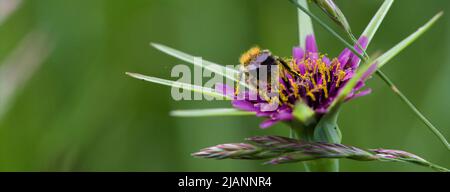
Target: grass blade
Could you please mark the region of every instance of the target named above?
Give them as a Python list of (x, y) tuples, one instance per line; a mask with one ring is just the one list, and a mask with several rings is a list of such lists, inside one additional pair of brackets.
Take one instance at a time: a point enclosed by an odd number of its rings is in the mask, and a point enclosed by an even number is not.
[[(194, 60), (195, 57), (186, 53), (180, 51), (160, 44), (155, 43), (151, 43), (151, 46), (167, 54), (177, 58), (184, 61), (204, 68), (210, 71), (230, 79), (231, 80), (236, 81), (236, 76), (238, 73), (238, 71), (234, 69), (225, 67), (215, 63), (205, 60), (203, 60), (203, 64), (202, 65), (198, 65), (198, 63), (195, 63)], [(225, 73), (227, 72), (228, 70), (230, 74)]]
[(391, 7), (394, 2), (394, 0), (385, 0), (384, 2), (377, 12), (368, 25), (365, 29), (361, 36), (364, 36), (368, 38), (368, 43), (369, 45), (384, 19)]
[[(306, 43), (305, 41), (307, 36), (310, 35), (314, 35), (314, 31), (312, 21), (310, 17), (301, 10), (299, 8), (298, 13), (299, 30), (299, 34), (300, 48), (301, 46), (304, 50), (305, 48)], [(305, 9), (309, 9), (307, 0), (296, 0), (298, 4), (302, 5)]]
[(235, 82), (239, 82), (239, 85), (250, 89), (251, 87), (243, 81), (238, 81), (240, 80), (236, 78), (239, 76), (239, 71), (233, 68), (220, 65), (206, 60), (202, 60), (203, 63), (200, 64), (195, 62), (195, 57), (186, 53), (180, 51), (169, 47), (167, 46), (155, 43), (151, 43), (151, 46), (165, 53), (174, 57), (192, 64), (199, 67), (204, 68), (207, 70), (217, 74)]
[(184, 90), (188, 90), (200, 93), (215, 97), (220, 99), (225, 98), (230, 100), (233, 99), (229, 97), (229, 96), (218, 93), (212, 89), (195, 85), (179, 82), (153, 77), (142, 75), (143, 74), (131, 73), (127, 72), (126, 74), (134, 78), (146, 81), (164, 85), (172, 87), (184, 89)]
[(171, 116), (182, 117), (206, 117), (225, 116), (238, 116), (251, 115), (255, 115), (255, 112), (252, 112), (242, 111), (232, 108), (219, 108), (217, 109), (204, 109), (184, 110), (176, 110), (171, 112), (170, 114)]
[(385, 53), (376, 59), (378, 63), (378, 68), (380, 68), (383, 66), (402, 51), (416, 40), (434, 25), (438, 19), (442, 17), (443, 13), (442, 11), (435, 16), (428, 22), (423, 26), (421, 27), (415, 32), (402, 41)]

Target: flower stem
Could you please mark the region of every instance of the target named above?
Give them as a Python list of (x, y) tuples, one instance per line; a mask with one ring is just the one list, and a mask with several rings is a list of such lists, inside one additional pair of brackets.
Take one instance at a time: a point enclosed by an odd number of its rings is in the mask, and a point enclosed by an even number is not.
[[(319, 159), (317, 160), (313, 160), (304, 162), (305, 170), (308, 172), (339, 172), (339, 159)], [(302, 126), (301, 124), (297, 123), (293, 123), (291, 126), (291, 138), (309, 142), (318, 142), (314, 140), (314, 127)], [(335, 143), (332, 141), (328, 141), (328, 143)]]
[(450, 145), (449, 143), (440, 131), (423, 115), (409, 99), (404, 95), (388, 77), (380, 70), (379, 69), (376, 73), (385, 83), (391, 87), (392, 91), (398, 95), (402, 101), (404, 101), (409, 107), (435, 135), (440, 139), (442, 143), (446, 145), (447, 149), (450, 150)]
[(304, 163), (306, 171), (309, 172), (339, 172), (339, 160), (337, 159), (320, 159), (318, 160), (308, 161)]

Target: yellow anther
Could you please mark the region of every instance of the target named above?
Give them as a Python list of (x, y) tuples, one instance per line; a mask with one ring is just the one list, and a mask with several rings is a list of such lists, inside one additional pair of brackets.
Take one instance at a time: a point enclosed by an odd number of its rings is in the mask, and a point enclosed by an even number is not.
[(280, 92), (281, 91), (287, 90), (286, 86), (282, 83), (279, 83), (280, 88)]
[(307, 95), (314, 101), (316, 101), (315, 95), (311, 92), (308, 92)]
[(327, 82), (330, 82), (331, 80), (330, 69), (327, 69), (326, 72), (328, 77)]
[(279, 95), (280, 95), (282, 102), (285, 103), (288, 101), (288, 97), (280, 91)]
[(338, 75), (338, 79), (336, 83), (336, 87), (339, 87), (340, 86), (340, 82), (342, 81), (346, 74), (344, 71), (340, 70), (339, 71), (337, 77)]
[(324, 92), (325, 96), (325, 98), (328, 98), (328, 93), (327, 82), (325, 80), (325, 75), (323, 75), (322, 78), (322, 88)]
[(310, 79), (313, 84), (314, 89), (316, 86), (317, 88), (316, 80), (315, 82), (314, 74), (310, 74)]
[(299, 90), (297, 83), (296, 83), (291, 79), (290, 78), (290, 82), (293, 88), (294, 96), (295, 98), (299, 98), (299, 92), (298, 94)]

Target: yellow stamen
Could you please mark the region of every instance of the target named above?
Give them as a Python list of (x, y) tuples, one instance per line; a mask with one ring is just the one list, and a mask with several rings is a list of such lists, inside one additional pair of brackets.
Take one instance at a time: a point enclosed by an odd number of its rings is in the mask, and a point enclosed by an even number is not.
[(323, 84), (322, 82), (322, 88), (324, 92), (325, 96), (325, 98), (328, 98), (328, 93), (327, 84), (324, 78), (325, 78), (323, 74), (322, 80)]
[(310, 75), (310, 79), (313, 84), (313, 87), (317, 87), (316, 81), (315, 80), (314, 75), (312, 72)]
[(339, 69), (338, 75), (338, 79), (336, 83), (336, 87), (339, 87), (341, 82), (345, 76), (346, 74), (344, 71), (340, 70)]
[(297, 83), (296, 83), (291, 79), (290, 78), (290, 82), (293, 88), (294, 96), (295, 98), (299, 98), (299, 92), (298, 94), (299, 90)]
[(316, 99), (313, 93), (312, 92), (308, 92), (307, 95), (314, 101), (316, 101)]

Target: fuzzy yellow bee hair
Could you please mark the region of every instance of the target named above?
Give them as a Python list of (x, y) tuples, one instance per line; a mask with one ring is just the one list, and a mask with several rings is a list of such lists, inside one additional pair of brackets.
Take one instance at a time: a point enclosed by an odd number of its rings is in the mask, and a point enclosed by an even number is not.
[(261, 50), (259, 47), (256, 46), (252, 48), (246, 52), (241, 56), (239, 62), (240, 60), (240, 63), (244, 65), (248, 65), (251, 61), (252, 60), (257, 56), (260, 54)]

